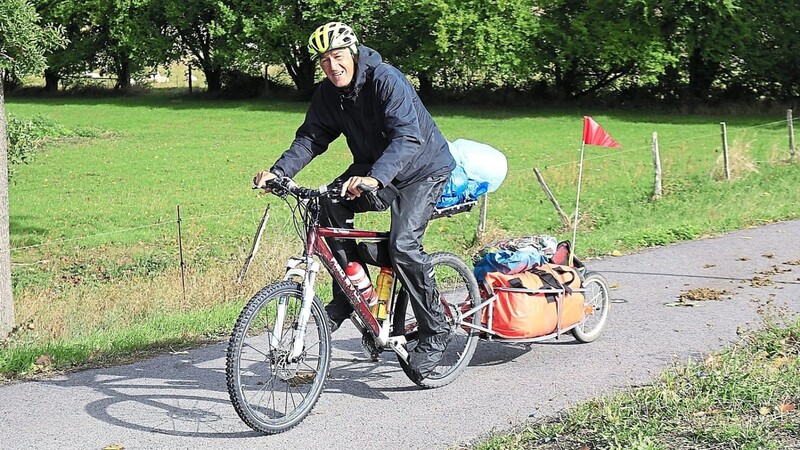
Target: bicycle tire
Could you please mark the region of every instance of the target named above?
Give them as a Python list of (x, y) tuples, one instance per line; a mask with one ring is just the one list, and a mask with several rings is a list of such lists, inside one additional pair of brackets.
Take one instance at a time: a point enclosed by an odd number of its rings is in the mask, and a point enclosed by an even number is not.
[[(478, 287), (472, 271), (458, 256), (450, 253), (439, 252), (431, 255), (435, 282), (441, 298), (444, 304), (446, 316), (451, 329), (451, 337), (441, 361), (429, 376), (421, 380), (416, 379), (409, 365), (398, 357), (401, 366), (405, 374), (418, 385), (425, 388), (433, 388), (445, 386), (453, 381), (465, 370), (474, 354), (479, 338), (478, 332), (473, 328), (461, 326), (454, 322), (461, 316), (461, 312), (479, 304), (480, 298)], [(395, 330), (400, 326), (408, 341), (406, 349), (410, 352), (415, 348), (417, 331), (413, 310), (407, 301), (398, 301), (395, 313)], [(474, 314), (469, 319), (470, 323), (479, 324), (480, 314)], [(464, 307), (469, 303), (469, 308)]]
[(586, 272), (583, 282), (585, 301), (585, 306), (592, 306), (592, 314), (588, 316), (578, 325), (572, 331), (573, 336), (579, 341), (583, 343), (589, 343), (595, 341), (600, 335), (607, 321), (610, 308), (610, 298), (608, 284), (605, 278), (600, 274), (596, 272)]
[[(296, 336), (298, 317), (302, 303), (302, 286), (297, 282), (285, 281), (267, 286), (254, 295), (243, 309), (233, 328), (227, 351), (226, 372), (227, 387), (232, 404), (242, 421), (255, 431), (265, 434), (274, 434), (286, 431), (297, 425), (311, 412), (323, 390), (330, 369), (331, 359), (331, 339), (327, 315), (319, 299), (315, 295), (307, 325), (303, 352), (297, 361), (290, 362), (287, 357)], [(274, 330), (276, 311), (281, 300), (285, 300), (286, 310), (283, 329), (277, 347), (270, 338)]]

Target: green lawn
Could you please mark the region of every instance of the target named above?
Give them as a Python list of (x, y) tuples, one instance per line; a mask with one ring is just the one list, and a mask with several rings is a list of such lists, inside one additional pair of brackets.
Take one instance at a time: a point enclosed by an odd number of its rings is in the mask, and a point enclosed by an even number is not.
[[(30, 369), (30, 363), (6, 365), (15, 349), (25, 347), (32, 353), (78, 342), (105, 342), (85, 345), (91, 355), (114, 352), (115, 336), (138, 327), (152, 331), (152, 317), (190, 317), (194, 312), (220, 308), (229, 312), (219, 321), (210, 321), (206, 330), (175, 322), (171, 336), (190, 341), (220, 335), (226, 321), (232, 321), (237, 308), (225, 306), (246, 299), (257, 287), (277, 277), (294, 240), (286, 208), (275, 198), (260, 198), (249, 188), (254, 173), (269, 166), (290, 143), (305, 113), (306, 104), (275, 101), (211, 101), (159, 94), (128, 98), (10, 98), (6, 108), (17, 117), (45, 116), (67, 127), (91, 127), (107, 132), (103, 137), (48, 144), (30, 165), (18, 167), (10, 188), (11, 241), (17, 320), (27, 325), (0, 356), (0, 372), (20, 373)], [(538, 184), (531, 168), (538, 167), (568, 215), (574, 211), (583, 114), (593, 116), (624, 148), (587, 147), (580, 208), (582, 220), (577, 242), (577, 254), (587, 257), (627, 251), (800, 216), (800, 171), (796, 162), (788, 163), (788, 137), (782, 115), (737, 117), (652, 114), (593, 110), (531, 110), (447, 106), (430, 108), (447, 139), (467, 138), (489, 144), (506, 153), (510, 170), (504, 185), (490, 197), (487, 238), (545, 233), (564, 239), (571, 238)], [(427, 251), (448, 250), (467, 256), (476, 248), (473, 239), (479, 215), (473, 213), (433, 222), (425, 241)], [(299, 183), (315, 186), (331, 180), (349, 164), (349, 154), (342, 139), (298, 176)], [(232, 284), (267, 202), (273, 207), (255, 273), (243, 287)], [(713, 173), (720, 170), (720, 121), (727, 121), (734, 162), (734, 181), (719, 181)], [(664, 197), (656, 203), (649, 201), (653, 183), (651, 134), (658, 131), (664, 176)], [(183, 243), (188, 276), (185, 301), (179, 280), (176, 205), (181, 206)], [(386, 228), (386, 214), (367, 214), (359, 225)], [(86, 360), (64, 356), (60, 367)], [(158, 333), (141, 332), (154, 338), (148, 345), (158, 345)]]

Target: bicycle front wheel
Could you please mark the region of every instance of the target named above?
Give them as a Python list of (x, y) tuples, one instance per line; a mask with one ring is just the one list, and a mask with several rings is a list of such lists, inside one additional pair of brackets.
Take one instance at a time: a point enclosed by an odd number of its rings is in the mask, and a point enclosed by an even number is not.
[(233, 329), (228, 348), (226, 370), (228, 391), (233, 405), (240, 418), (254, 430), (267, 434), (275, 434), (291, 429), (308, 415), (316, 403), (322, 391), (329, 371), (331, 358), (330, 334), (327, 316), (318, 298), (314, 298), (303, 339), (302, 354), (296, 358), (291, 358), (294, 342), (301, 337), (299, 331), (299, 316), (302, 304), (302, 287), (299, 283), (285, 281), (267, 286), (254, 295), (242, 311)]
[[(451, 383), (468, 365), (475, 351), (480, 336), (472, 327), (460, 325), (462, 313), (479, 304), (480, 298), (477, 284), (472, 271), (460, 258), (453, 254), (441, 252), (431, 255), (435, 284), (444, 308), (445, 316), (451, 331), (451, 339), (445, 350), (442, 358), (431, 374), (422, 380), (416, 380), (409, 366), (399, 357), (400, 364), (407, 376), (418, 385), (428, 388), (440, 387)], [(395, 330), (401, 329), (407, 340), (407, 349), (410, 353), (416, 347), (417, 325), (413, 310), (407, 301), (398, 301), (395, 317)], [(478, 324), (480, 314), (475, 314), (464, 320), (470, 323)]]

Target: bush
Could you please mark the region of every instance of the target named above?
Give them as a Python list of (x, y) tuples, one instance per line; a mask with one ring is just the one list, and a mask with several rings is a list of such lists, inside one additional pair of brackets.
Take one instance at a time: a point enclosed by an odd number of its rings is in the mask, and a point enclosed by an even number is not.
[(50, 141), (68, 136), (93, 137), (99, 134), (96, 130), (87, 129), (83, 130), (70, 130), (51, 119), (41, 115), (35, 116), (29, 119), (23, 119), (9, 115), (7, 125), (8, 147), (9, 178), (13, 175), (15, 166), (22, 163), (27, 165), (33, 158), (38, 148)]

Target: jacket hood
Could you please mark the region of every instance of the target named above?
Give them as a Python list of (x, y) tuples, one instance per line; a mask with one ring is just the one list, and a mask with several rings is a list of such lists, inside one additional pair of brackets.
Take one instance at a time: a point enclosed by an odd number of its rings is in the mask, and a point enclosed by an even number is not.
[(363, 45), (359, 45), (359, 50), (357, 66), (354, 84), (349, 92), (340, 89), (344, 95), (349, 98), (355, 98), (363, 87), (368, 77), (372, 75), (376, 67), (378, 67), (382, 62), (382, 56), (375, 50)]

